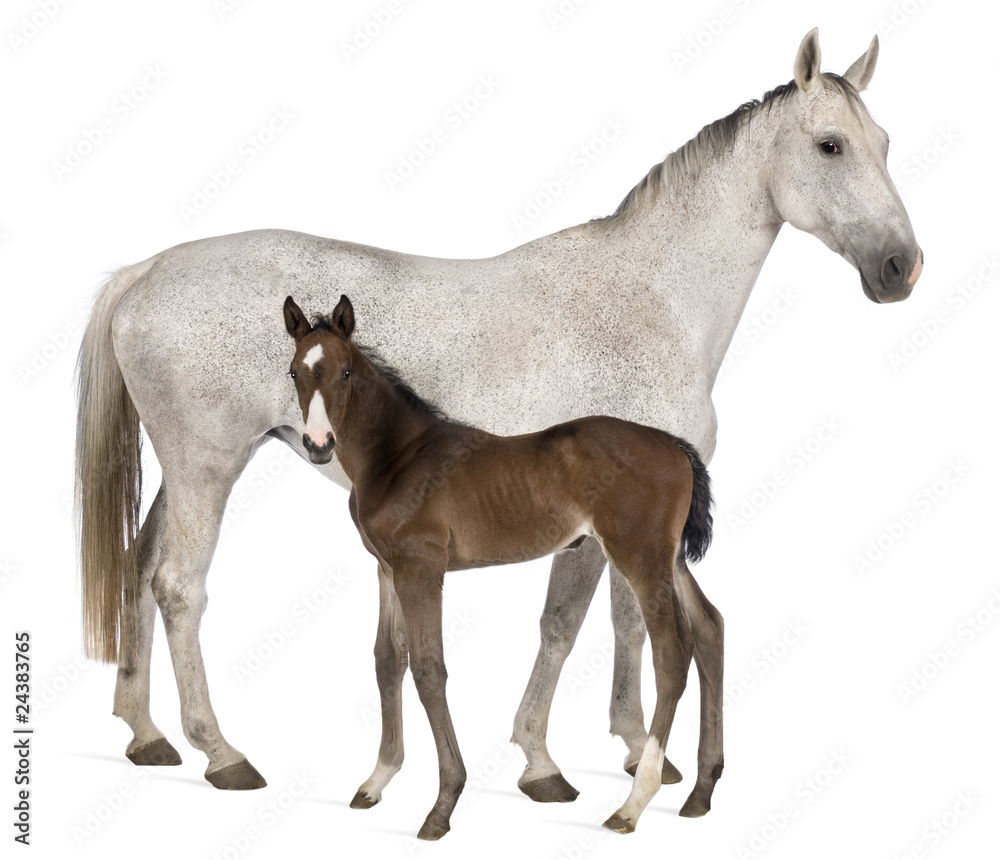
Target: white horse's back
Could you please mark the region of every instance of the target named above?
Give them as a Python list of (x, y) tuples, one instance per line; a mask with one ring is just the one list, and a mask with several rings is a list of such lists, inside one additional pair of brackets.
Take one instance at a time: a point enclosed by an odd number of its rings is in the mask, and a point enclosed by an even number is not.
[[(586, 233), (600, 228), (583, 225), (488, 259), (447, 260), (396, 253), (372, 247), (280, 230), (254, 231), (191, 242), (163, 251), (120, 300), (114, 318), (115, 349), (140, 415), (154, 437), (157, 412), (187, 408), (202, 423), (213, 411), (227, 412), (228, 434), (244, 433), (248, 442), (275, 427), (299, 425), (301, 419), (285, 374), (289, 357), (281, 314), (282, 303), (290, 293), (311, 313), (327, 312), (347, 292), (363, 320), (358, 339), (384, 356), (417, 390), (452, 416), (503, 434), (523, 432), (580, 415), (611, 411), (697, 438), (699, 427), (677, 426), (678, 402), (663, 385), (663, 362), (650, 362), (662, 343), (676, 343), (669, 314), (658, 315), (655, 335), (648, 324), (637, 331), (628, 316), (631, 295), (644, 286), (640, 274), (603, 266), (603, 260), (581, 253)], [(599, 384), (607, 363), (593, 360), (603, 350), (610, 357), (635, 356), (619, 385)], [(220, 388), (214, 369), (220, 358), (234, 369)], [(437, 339), (416, 338), (416, 331), (441, 331)], [(234, 426), (228, 411), (238, 408), (244, 420)], [(656, 378), (643, 378), (645, 367), (656, 367)], [(679, 367), (667, 376), (682, 377), (686, 369)], [(596, 379), (589, 392), (583, 380)]]

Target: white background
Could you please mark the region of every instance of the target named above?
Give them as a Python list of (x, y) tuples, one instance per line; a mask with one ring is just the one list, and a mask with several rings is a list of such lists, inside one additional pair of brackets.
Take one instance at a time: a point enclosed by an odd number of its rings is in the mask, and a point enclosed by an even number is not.
[[(49, 16), (43, 3), (14, 0), (0, 14), (3, 194), (0, 198), (4, 420), (0, 606), (8, 654), (15, 629), (32, 631), (34, 668), (33, 856), (220, 857), (361, 856), (597, 858), (610, 856), (951, 858), (996, 856), (1000, 576), (996, 561), (996, 282), (997, 228), (996, 9), (968, 2), (620, 2), (475, 4), (442, 0), (399, 3), (388, 25), (349, 58), (344, 48), (387, 2), (272, 2), (68, 3)], [(72, 372), (89, 301), (106, 273), (183, 241), (252, 228), (282, 227), (433, 256), (482, 257), (612, 210), (649, 167), (713, 120), (789, 78), (800, 38), (819, 25), (824, 69), (843, 72), (879, 32), (883, 51), (865, 102), (892, 139), (889, 161), (927, 259), (923, 276), (909, 301), (879, 308), (864, 298), (856, 272), (812, 238), (785, 227), (768, 259), (736, 338), (745, 349), (718, 378), (719, 448), (711, 468), (717, 499), (715, 544), (695, 575), (726, 617), (726, 770), (707, 818), (677, 817), (695, 774), (697, 694), (693, 676), (668, 748), (686, 781), (662, 789), (628, 838), (598, 827), (628, 792), (621, 742), (607, 736), (609, 600), (603, 583), (561, 679), (550, 725), (550, 750), (582, 794), (573, 805), (533, 805), (514, 785), (524, 759), (506, 740), (534, 655), (549, 562), (450, 576), (445, 607), (452, 712), (471, 780), (450, 834), (435, 847), (412, 839), (436, 795), (437, 768), (427, 723), (408, 678), (405, 709), (407, 762), (376, 809), (360, 812), (346, 806), (374, 762), (379, 737), (372, 649), (377, 605), (375, 571), (348, 521), (345, 495), (276, 443), (262, 451), (238, 486), (211, 573), (202, 638), (215, 707), (225, 732), (270, 781), (264, 791), (218, 793), (202, 777), (206, 759), (184, 742), (162, 626), (154, 644), (152, 713), (185, 758), (181, 768), (136, 769), (122, 755), (131, 733), (111, 713), (114, 669), (82, 661), (75, 549), (70, 509), (75, 412)], [(437, 127), (446, 137), (405, 182), (390, 190), (386, 177)], [(575, 180), (519, 229), (514, 219), (567, 166)], [(246, 146), (278, 109), (293, 117), (250, 162)], [(625, 129), (579, 172), (580, 153), (611, 119)], [(457, 127), (449, 106), (473, 96), (481, 77), (496, 86)], [(234, 159), (240, 171), (192, 217), (215, 172)], [(13, 760), (2, 767), (2, 808), (14, 804)], [(13, 727), (13, 668), (8, 668), (3, 719)], [(879, 539), (885, 555), (862, 571), (856, 561)], [(147, 446), (146, 501), (154, 496), (158, 469)], [(901, 366), (890, 361), (907, 340), (920, 348)], [(86, 134), (104, 121), (110, 132), (88, 151)], [(768, 496), (776, 470), (789, 479)], [(64, 171), (70, 151), (86, 156)]]

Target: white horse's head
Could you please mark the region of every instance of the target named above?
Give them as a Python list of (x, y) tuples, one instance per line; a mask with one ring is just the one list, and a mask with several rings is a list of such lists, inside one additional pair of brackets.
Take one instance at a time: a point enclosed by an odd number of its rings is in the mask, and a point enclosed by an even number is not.
[(871, 80), (878, 54), (877, 35), (866, 52), (841, 76), (820, 73), (819, 33), (815, 28), (804, 38), (794, 62), (795, 91), (788, 94), (776, 132), (769, 169), (770, 192), (779, 216), (799, 229), (815, 235), (859, 270), (864, 293), (875, 302), (891, 302), (907, 298), (921, 273), (923, 257), (902, 202), (887, 171), (888, 135), (874, 121), (858, 96)]

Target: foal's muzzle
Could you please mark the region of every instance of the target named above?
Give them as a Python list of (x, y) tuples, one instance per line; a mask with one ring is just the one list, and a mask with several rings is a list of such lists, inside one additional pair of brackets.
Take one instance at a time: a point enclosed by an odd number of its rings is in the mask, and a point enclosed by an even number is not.
[(332, 460), (335, 446), (335, 439), (332, 433), (328, 431), (325, 443), (321, 446), (316, 444), (314, 440), (305, 433), (302, 438), (303, 445), (312, 463), (319, 465), (328, 463)]

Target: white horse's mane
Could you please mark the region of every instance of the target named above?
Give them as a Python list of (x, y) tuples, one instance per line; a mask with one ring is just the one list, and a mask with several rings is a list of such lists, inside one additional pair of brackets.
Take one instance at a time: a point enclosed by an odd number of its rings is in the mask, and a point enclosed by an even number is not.
[[(614, 221), (654, 202), (663, 182), (674, 184), (698, 174), (705, 165), (728, 154), (735, 142), (740, 129), (748, 123), (764, 108), (768, 110), (783, 101), (799, 88), (793, 79), (765, 93), (761, 99), (754, 99), (741, 105), (731, 113), (705, 126), (691, 139), (653, 166), (645, 176), (631, 189), (614, 212), (595, 221)], [(851, 83), (836, 73), (822, 73), (823, 80), (839, 91), (854, 113), (864, 109), (859, 93)]]

